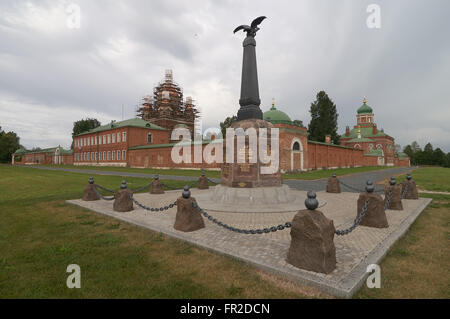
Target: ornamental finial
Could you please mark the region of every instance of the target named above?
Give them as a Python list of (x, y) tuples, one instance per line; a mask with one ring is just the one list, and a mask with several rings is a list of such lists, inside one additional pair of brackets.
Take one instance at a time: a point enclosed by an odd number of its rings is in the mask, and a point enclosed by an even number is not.
[(366, 96), (364, 96), (363, 100), (363, 104), (366, 104), (367, 102)]

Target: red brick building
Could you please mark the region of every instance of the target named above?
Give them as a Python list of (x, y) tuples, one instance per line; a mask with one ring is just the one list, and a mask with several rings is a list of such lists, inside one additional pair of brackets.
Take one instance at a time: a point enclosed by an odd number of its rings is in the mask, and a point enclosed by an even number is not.
[(60, 164), (73, 165), (73, 150), (66, 150), (59, 146), (57, 147), (44, 149), (40, 150), (36, 150), (32, 151), (21, 148), (14, 153), (12, 157), (12, 165), (21, 165), (44, 164)]

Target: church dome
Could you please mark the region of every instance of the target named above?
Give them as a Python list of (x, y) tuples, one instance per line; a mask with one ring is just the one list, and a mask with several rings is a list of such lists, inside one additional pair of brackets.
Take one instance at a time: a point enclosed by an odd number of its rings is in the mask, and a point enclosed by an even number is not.
[(292, 122), (289, 116), (285, 113), (275, 108), (274, 104), (272, 104), (272, 106), (270, 110), (263, 113), (263, 119), (274, 124), (292, 124)]
[(372, 108), (365, 103), (367, 102), (366, 98), (364, 98), (363, 103), (363, 104), (357, 111), (358, 114), (372, 114), (373, 112)]

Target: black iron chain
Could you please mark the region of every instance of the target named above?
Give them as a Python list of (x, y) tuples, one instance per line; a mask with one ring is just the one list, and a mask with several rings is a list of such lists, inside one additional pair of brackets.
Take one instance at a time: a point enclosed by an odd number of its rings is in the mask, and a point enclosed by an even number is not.
[(130, 193), (129, 195), (130, 199), (139, 207), (148, 211), (156, 212), (159, 211), (159, 212), (166, 211), (171, 208), (177, 205), (177, 201), (166, 206), (161, 207), (157, 208), (149, 207), (145, 205), (142, 204), (135, 199), (134, 198)]
[(152, 182), (151, 182), (148, 184), (133, 190), (130, 190), (134, 193), (137, 193), (151, 186), (152, 184)]
[(407, 183), (406, 182), (402, 195), (402, 199), (404, 199), (407, 193), (409, 184)]
[(335, 230), (336, 235), (346, 235), (351, 232), (359, 225), (367, 211), (369, 202), (369, 200), (366, 200), (363, 206), (361, 213), (356, 219), (353, 225), (350, 227), (344, 230)]
[(194, 202), (192, 202), (192, 206), (196, 209), (198, 209), (201, 214), (209, 220), (214, 223), (224, 228), (233, 232), (235, 232), (243, 234), (260, 234), (274, 232), (284, 230), (285, 228), (289, 228), (293, 225), (289, 222), (284, 223), (286, 224), (282, 224), (275, 226), (269, 227), (262, 229), (257, 229), (251, 230), (245, 229), (241, 229), (230, 226), (220, 221), (219, 221), (215, 218), (207, 213)]
[(115, 199), (115, 198), (114, 194), (112, 197), (106, 197), (99, 193), (96, 187), (100, 186), (99, 185), (95, 185), (95, 187), (93, 188), (95, 192), (99, 197), (103, 199), (103, 200), (110, 201)]
[[(367, 190), (361, 190), (355, 187), (349, 185), (339, 180), (339, 183), (344, 186), (355, 191), (360, 192), (364, 192)], [(381, 193), (385, 191), (383, 190), (376, 190), (375, 188), (374, 192), (379, 193)]]
[(387, 199), (384, 206), (384, 210), (387, 210), (389, 207), (392, 195), (392, 187), (389, 191), (388, 196), (387, 194)]
[(111, 193), (115, 193), (116, 190), (112, 190), (104, 187), (100, 185), (96, 184), (96, 188), (97, 187), (103, 190)]

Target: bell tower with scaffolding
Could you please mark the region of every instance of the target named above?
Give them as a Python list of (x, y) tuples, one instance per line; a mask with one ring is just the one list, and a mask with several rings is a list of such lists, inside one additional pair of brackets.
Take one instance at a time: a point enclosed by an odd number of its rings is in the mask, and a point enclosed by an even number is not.
[(170, 130), (171, 130), (179, 126), (189, 128), (192, 137), (194, 133), (194, 122), (199, 116), (199, 111), (197, 110), (193, 99), (189, 96), (183, 99), (183, 90), (177, 83), (173, 81), (173, 75), (172, 70), (166, 70), (164, 80), (159, 83), (153, 90), (153, 95), (144, 96), (141, 104), (137, 111), (138, 116), (147, 121)]

